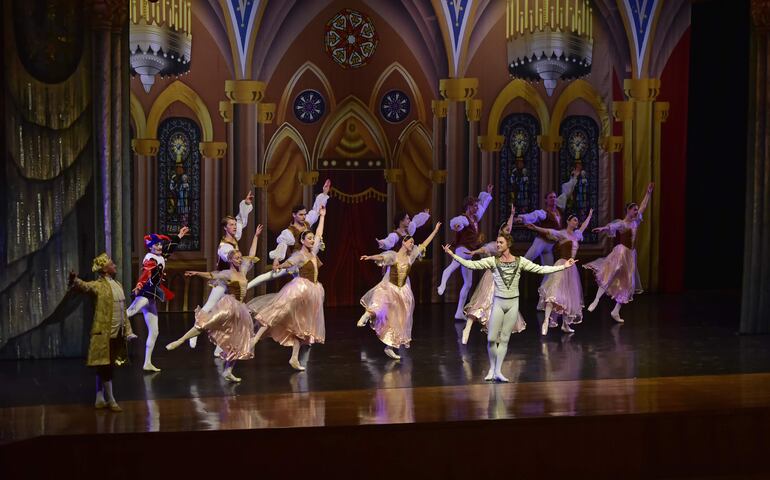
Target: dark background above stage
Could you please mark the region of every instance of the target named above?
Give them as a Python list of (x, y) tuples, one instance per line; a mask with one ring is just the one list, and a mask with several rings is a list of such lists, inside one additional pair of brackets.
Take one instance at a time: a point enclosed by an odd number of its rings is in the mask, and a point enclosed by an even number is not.
[(750, 18), (748, 0), (729, 1), (730, 8), (725, 8), (726, 1), (702, 1), (692, 3), (689, 102), (689, 126), (687, 134), (688, 155), (686, 185), (685, 250), (685, 286), (691, 289), (741, 288), (743, 267), (746, 178), (746, 145), (748, 118), (749, 84)]

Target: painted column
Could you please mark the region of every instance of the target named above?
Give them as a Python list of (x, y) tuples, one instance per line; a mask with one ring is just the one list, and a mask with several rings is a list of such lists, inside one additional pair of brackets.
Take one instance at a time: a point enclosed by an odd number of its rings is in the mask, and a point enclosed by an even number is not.
[(468, 123), (468, 173), (467, 190), (471, 196), (475, 192), (485, 190), (487, 183), (480, 181), (479, 162), (479, 146), (477, 141), (473, 141), (478, 137), (479, 126), (482, 110), (482, 100), (478, 99), (470, 99), (466, 101), (466, 116)]
[[(254, 225), (261, 224), (267, 226), (268, 217), (268, 203), (267, 190), (270, 180), (266, 173), (266, 166), (267, 160), (265, 157), (266, 143), (265, 134), (265, 125), (274, 122), (276, 103), (260, 103), (258, 111), (258, 155), (257, 174), (255, 175), (252, 183), (257, 189), (255, 214)], [(264, 235), (260, 240), (258, 246), (257, 256), (267, 262), (268, 252), (267, 234), (266, 231)], [(263, 284), (258, 287), (257, 292), (258, 296), (264, 294), (267, 286)]]
[[(486, 136), (479, 136), (477, 140), (481, 151), (481, 170), (482, 184), (486, 184), (490, 183), (497, 184), (494, 180), (495, 174), (495, 168), (499, 161), (499, 154), (505, 141), (505, 137), (498, 135), (488, 135)], [(492, 237), (496, 235), (495, 229), (498, 222), (490, 221), (483, 223), (481, 228), (487, 238), (491, 240)], [(494, 204), (489, 207), (493, 209), (486, 215), (492, 215), (496, 209)]]
[[(432, 187), (431, 214), (433, 223), (441, 219), (445, 225), (449, 222), (447, 216), (444, 200), (445, 196), (445, 185), (447, 174), (444, 158), (445, 119), (447, 115), (448, 104), (447, 100), (432, 100), (431, 105), (433, 116), (432, 146), (433, 150), (431, 175)], [(446, 239), (437, 234), (432, 244), (432, 280), (431, 285), (438, 285), (440, 281), (440, 276), (445, 264), (445, 256), (441, 250), (441, 243)], [(431, 287), (431, 299), (435, 304), (441, 301), (435, 289)]]

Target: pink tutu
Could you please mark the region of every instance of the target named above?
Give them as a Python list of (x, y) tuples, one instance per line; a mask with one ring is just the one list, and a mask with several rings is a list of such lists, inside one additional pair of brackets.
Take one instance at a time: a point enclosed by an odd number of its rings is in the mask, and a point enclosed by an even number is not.
[[(491, 270), (486, 270), (470, 299), (463, 310), (466, 318), (480, 324), (483, 332), (486, 332), (491, 313), (494, 296), (494, 278)], [(517, 321), (511, 333), (518, 333), (526, 329), (526, 323), (521, 313), (519, 313)]]
[[(583, 295), (579, 271), (575, 268), (569, 268), (564, 270), (546, 275), (541, 284), (538, 291), (540, 297), (537, 307), (538, 310), (545, 310), (547, 302), (552, 304), (552, 313), (563, 316), (567, 321), (567, 323), (579, 323), (582, 321)], [(566, 259), (558, 259), (554, 265), (558, 266), (566, 263)]]
[(636, 250), (632, 250), (621, 244), (617, 244), (608, 256), (600, 258), (584, 265), (584, 267), (593, 271), (598, 285), (606, 290), (606, 294), (618, 303), (625, 304), (633, 300), (633, 295), (643, 292), (637, 268)]
[(195, 328), (206, 331), (211, 342), (218, 346), (222, 349), (221, 357), (228, 361), (253, 359), (253, 349), (251, 343), (254, 337), (254, 323), (248, 307), (233, 296), (228, 294), (219, 300), (212, 312), (208, 313), (202, 311), (198, 308), (195, 313)]
[(256, 321), (261, 325), (270, 328), (267, 332), (275, 341), (283, 346), (292, 346), (296, 337), (304, 344), (325, 343), (325, 324), (323, 306), (325, 293), (322, 284), (313, 282), (301, 277), (296, 277), (275, 294), (269, 294), (258, 297), (248, 303), (248, 308), (253, 314)]
[(408, 280), (403, 287), (399, 287), (391, 282), (387, 276), (361, 298), (360, 303), (367, 311), (376, 317), (370, 322), (372, 328), (383, 343), (394, 348), (402, 346), (410, 347), (414, 307), (415, 301)]

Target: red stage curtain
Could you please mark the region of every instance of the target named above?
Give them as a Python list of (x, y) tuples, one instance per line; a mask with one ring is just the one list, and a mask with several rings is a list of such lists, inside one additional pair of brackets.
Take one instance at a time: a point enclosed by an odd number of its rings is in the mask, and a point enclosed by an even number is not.
[[(375, 254), (379, 252), (375, 239), (384, 237), (386, 233), (386, 225), (391, 223), (385, 218), (387, 214), (387, 205), (385, 201), (372, 198), (363, 200), (358, 203), (346, 203), (333, 195), (329, 201), (324, 236), (326, 248), (320, 255), (323, 264), (319, 277), (326, 290), (326, 306), (357, 305), (362, 295), (382, 278), (382, 271), (371, 262), (363, 262), (358, 259), (365, 254)], [(371, 187), (382, 193), (386, 192), (387, 188), (382, 171), (331, 171), (322, 173), (318, 183), (329, 177), (332, 181), (333, 188), (348, 194), (356, 194)]]
[(657, 100), (670, 102), (670, 112), (667, 120), (662, 126), (661, 163), (661, 218), (659, 276), (660, 291), (666, 293), (682, 292), (684, 281), (686, 168), (687, 159), (689, 74), (690, 62), (690, 31), (688, 28), (669, 58), (661, 77), (661, 90)]

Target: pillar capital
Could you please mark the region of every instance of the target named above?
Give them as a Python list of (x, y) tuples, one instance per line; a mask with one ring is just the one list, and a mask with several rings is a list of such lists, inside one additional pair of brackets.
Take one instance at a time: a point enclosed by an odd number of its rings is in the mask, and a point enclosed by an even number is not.
[(384, 175), (387, 183), (394, 184), (400, 182), (403, 176), (403, 169), (393, 168), (384, 170)]
[(258, 107), (258, 124), (271, 124), (275, 118), (276, 104), (274, 103), (260, 103)]
[(434, 117), (440, 118), (444, 118), (447, 116), (448, 106), (448, 100), (431, 100), (431, 107)]
[(219, 159), (223, 158), (227, 150), (227, 142), (215, 142), (199, 142), (199, 150), (202, 155), (206, 158)]
[(318, 180), (319, 176), (319, 171), (304, 171), (298, 173), (298, 179), (300, 183), (304, 186), (312, 186), (316, 184)]
[(232, 103), (228, 100), (224, 101), (219, 101), (218, 108), (219, 106), (219, 113), (225, 123), (230, 123), (232, 120), (232, 110), (233, 112)]
[(668, 117), (670, 109), (670, 102), (654, 102), (654, 116), (655, 122), (660, 123), (665, 123)]
[(616, 121), (623, 122), (627, 122), (632, 120), (634, 112), (633, 103), (629, 101), (616, 101), (612, 103), (612, 111), (613, 117)]
[(474, 97), (478, 90), (478, 86), (479, 82), (478, 78), (448, 78), (439, 80), (439, 91), (442, 97), (450, 101), (464, 101)]
[(545, 135), (541, 135), (537, 137), (538, 143), (541, 149), (547, 152), (557, 152), (561, 149), (563, 141), (562, 136), (553, 137)]
[(133, 139), (131, 142), (132, 150), (138, 155), (149, 157), (153, 157), (157, 155), (159, 148), (160, 142), (156, 139)]
[(607, 136), (600, 138), (600, 147), (605, 151), (609, 153), (616, 153), (621, 151), (624, 145), (624, 140), (622, 136)]
[(232, 103), (241, 104), (247, 104), (260, 102), (264, 96), (266, 85), (264, 82), (253, 80), (225, 80), (225, 93)]
[(447, 170), (431, 170), (429, 173), (432, 183), (437, 184), (443, 184), (446, 182), (447, 174)]
[(493, 152), (498, 152), (501, 150), (505, 140), (505, 137), (498, 135), (489, 135), (485, 136), (478, 136), (478, 144), (482, 151)]
[(252, 176), (252, 183), (256, 188), (260, 189), (264, 189), (270, 184), (272, 177), (270, 173), (265, 173), (261, 174), (259, 173)]
[(480, 121), (482, 112), (482, 99), (467, 99), (465, 103), (466, 103), (466, 116), (468, 120), (472, 122), (476, 122)]
[(625, 79), (623, 86), (625, 94), (628, 98), (637, 101), (654, 101), (657, 97), (660, 91), (660, 79), (652, 78), (643, 78), (641, 79)]

